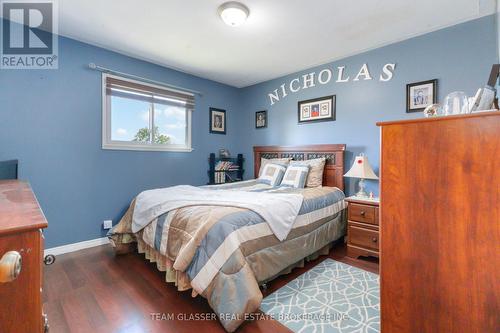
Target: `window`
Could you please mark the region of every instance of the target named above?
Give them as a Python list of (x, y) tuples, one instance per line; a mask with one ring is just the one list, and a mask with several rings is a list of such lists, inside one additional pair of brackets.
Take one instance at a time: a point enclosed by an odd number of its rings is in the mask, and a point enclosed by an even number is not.
[(103, 138), (102, 149), (162, 151), (191, 151), (191, 114), (194, 109), (194, 95), (190, 93), (174, 90), (159, 86), (144, 83), (107, 74), (103, 74)]

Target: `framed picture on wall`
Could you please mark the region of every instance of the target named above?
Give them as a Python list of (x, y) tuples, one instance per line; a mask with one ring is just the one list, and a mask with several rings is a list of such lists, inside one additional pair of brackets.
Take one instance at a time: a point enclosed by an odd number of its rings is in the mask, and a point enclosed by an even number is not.
[(407, 85), (406, 97), (407, 101), (407, 113), (415, 112), (419, 112), (423, 111), (426, 107), (437, 102), (437, 78), (432, 80), (412, 83)]
[(268, 120), (267, 119), (267, 111), (257, 111), (255, 117), (255, 127), (258, 128), (266, 128)]
[(298, 101), (298, 122), (303, 123), (325, 121), (335, 121), (336, 105), (336, 96), (334, 95), (319, 98), (302, 101)]
[(210, 107), (209, 112), (210, 110), (210, 124), (209, 129), (210, 133), (219, 134), (226, 134), (226, 110), (215, 108)]

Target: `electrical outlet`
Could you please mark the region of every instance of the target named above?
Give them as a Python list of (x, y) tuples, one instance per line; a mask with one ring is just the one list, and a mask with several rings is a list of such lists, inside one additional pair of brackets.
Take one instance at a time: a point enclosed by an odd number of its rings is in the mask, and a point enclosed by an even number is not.
[(106, 229), (111, 229), (112, 227), (112, 220), (104, 220), (103, 224), (103, 228)]

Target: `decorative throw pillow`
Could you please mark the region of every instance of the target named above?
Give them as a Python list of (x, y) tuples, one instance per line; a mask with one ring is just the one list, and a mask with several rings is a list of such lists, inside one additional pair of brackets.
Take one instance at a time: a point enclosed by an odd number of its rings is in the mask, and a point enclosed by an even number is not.
[(310, 168), (309, 173), (307, 177), (306, 183), (306, 187), (317, 187), (322, 186), (324, 168), (325, 166), (326, 160), (323, 156), (323, 158), (314, 159), (301, 161), (291, 161), (289, 165), (308, 165)]
[(261, 158), (261, 162), (259, 172), (259, 176), (261, 175), (263, 171), (266, 164), (271, 163), (275, 163), (286, 166), (290, 163), (291, 159), (292, 158), (277, 158), (269, 159)]
[(272, 163), (267, 163), (257, 181), (260, 183), (262, 183), (270, 185), (274, 187), (280, 184), (284, 175), (286, 170), (286, 166), (278, 164)]
[(282, 186), (297, 188), (304, 188), (305, 186), (310, 167), (307, 165), (301, 165), (295, 164), (297, 165), (291, 165), (287, 168), (282, 180), (281, 185)]

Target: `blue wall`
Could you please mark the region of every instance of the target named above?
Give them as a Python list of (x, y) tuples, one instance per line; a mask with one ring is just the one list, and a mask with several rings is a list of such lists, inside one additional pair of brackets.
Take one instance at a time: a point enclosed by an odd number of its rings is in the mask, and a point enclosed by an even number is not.
[[(473, 95), (477, 89), (486, 83), (492, 64), (498, 62), (495, 26), (495, 14), (483, 18), (407, 40), (344, 59), (245, 88), (242, 103), (244, 113), (242, 134), (250, 144), (244, 146), (244, 153), (250, 157), (253, 145), (291, 145), (325, 143), (347, 143), (346, 171), (352, 164), (355, 154), (364, 152), (378, 175), (379, 162), (379, 130), (375, 123), (379, 121), (423, 117), (422, 113), (406, 114), (406, 83), (438, 79), (438, 101), (442, 102), (447, 93), (458, 90), (464, 91), (469, 95)], [(314, 88), (304, 89), (292, 94), (271, 106), (267, 95), (282, 84), (302, 75), (327, 68), (333, 69), (339, 66), (346, 66), (345, 73), (351, 76), (351, 81), (347, 83), (335, 83), (333, 78), (327, 85), (316, 84)], [(337, 97), (336, 121), (319, 123), (297, 124), (297, 102), (299, 101), (333, 94)], [(387, 82), (377, 81), (382, 66), (387, 63), (396, 63), (393, 80)], [(254, 123), (255, 111), (268, 109), (268, 127), (264, 129), (255, 129)], [(374, 80), (351, 82), (363, 63), (367, 63)], [(347, 194), (354, 194), (355, 186), (358, 182), (347, 179)], [(368, 189), (378, 194), (378, 181), (370, 181), (367, 185)], [(433, 145), (423, 137), (422, 144)]]
[[(117, 222), (133, 197), (142, 190), (178, 184), (200, 185), (207, 181), (207, 156), (222, 147), (246, 154), (247, 178), (252, 176), (252, 146), (265, 144), (290, 145), (316, 143), (347, 143), (346, 165), (351, 164), (355, 154), (365, 152), (378, 173), (379, 133), (375, 121), (419, 117), (423, 114), (405, 114), (405, 88), (407, 83), (435, 78), (439, 79), (438, 96), (441, 101), (448, 91), (463, 90), (470, 94), (486, 82), (492, 62), (497, 62), (497, 40), (494, 15), (395, 44), (243, 89), (238, 89), (169, 69), (65, 38), (59, 40), (59, 70), (0, 70), (0, 160), (18, 158), (20, 162), (20, 177), (30, 181), (49, 221), (49, 227), (46, 232), (46, 248), (105, 236), (102, 226), (103, 219), (112, 219)], [(101, 150), (101, 75), (86, 68), (88, 62), (204, 92), (198, 99), (193, 117), (193, 153), (117, 151)], [(320, 85), (292, 94), (270, 108), (267, 94), (297, 76), (328, 67), (346, 66), (347, 75), (355, 75), (363, 63), (368, 63), (374, 77), (378, 76), (381, 67), (390, 61), (398, 64), (391, 82), (365, 81)], [(337, 94), (337, 121), (297, 125), (297, 101), (331, 94)], [(208, 133), (208, 106), (227, 109), (227, 136)], [(254, 129), (254, 112), (268, 108), (269, 124), (267, 129)], [(378, 193), (377, 183), (371, 181), (369, 189)], [(348, 193), (353, 194), (354, 182), (348, 182)], [(422, 138), (423, 144), (430, 144)]]
[[(240, 93), (238, 89), (168, 69), (69, 39), (59, 38), (59, 70), (0, 70), (0, 160), (18, 158), (20, 162), (20, 178), (30, 181), (49, 222), (49, 227), (46, 231), (46, 248), (105, 236), (102, 226), (102, 220), (111, 219), (116, 223), (132, 198), (142, 190), (176, 184), (203, 184), (207, 182), (208, 154), (226, 146), (232, 153), (237, 151), (234, 139), (238, 127)], [(90, 61), (106, 67), (201, 91), (204, 95), (197, 98), (192, 121), (192, 153), (114, 151), (101, 149), (101, 73), (85, 68)], [(227, 109), (227, 135), (208, 134), (209, 106)]]

